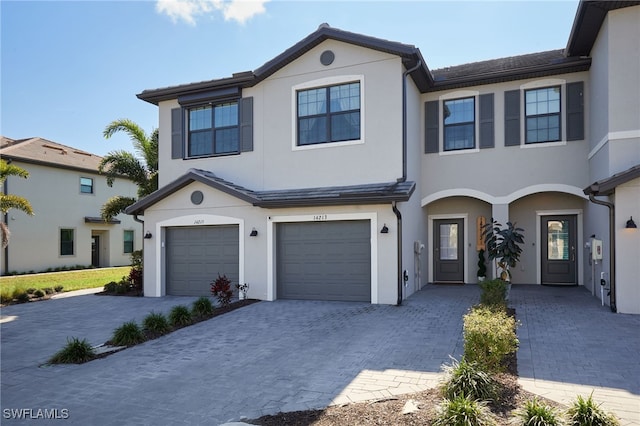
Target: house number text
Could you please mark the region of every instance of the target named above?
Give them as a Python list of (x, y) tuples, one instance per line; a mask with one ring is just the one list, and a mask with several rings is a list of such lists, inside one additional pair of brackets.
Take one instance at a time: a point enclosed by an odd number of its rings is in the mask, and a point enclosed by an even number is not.
[(321, 214), (323, 215), (314, 215), (313, 218), (314, 221), (326, 221), (327, 219), (327, 215), (325, 214)]
[(194, 220), (194, 225), (200, 225), (205, 223), (204, 219), (198, 219)]

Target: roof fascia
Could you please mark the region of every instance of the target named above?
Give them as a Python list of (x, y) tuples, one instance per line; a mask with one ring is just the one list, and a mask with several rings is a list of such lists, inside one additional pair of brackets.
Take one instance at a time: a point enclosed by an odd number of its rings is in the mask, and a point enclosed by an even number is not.
[(615, 174), (610, 177), (595, 182), (583, 190), (586, 195), (603, 196), (610, 195), (615, 192), (615, 190), (618, 186), (640, 177), (640, 164), (622, 172)]
[[(2, 159), (9, 159), (13, 161), (53, 168), (58, 169), (62, 169), (74, 171), (87, 172), (95, 174), (100, 175), (97, 169), (84, 168), (65, 165), (56, 163), (30, 159), (14, 155), (9, 154), (9, 155), (2, 153)], [(115, 177), (127, 178), (126, 176), (118, 175)]]

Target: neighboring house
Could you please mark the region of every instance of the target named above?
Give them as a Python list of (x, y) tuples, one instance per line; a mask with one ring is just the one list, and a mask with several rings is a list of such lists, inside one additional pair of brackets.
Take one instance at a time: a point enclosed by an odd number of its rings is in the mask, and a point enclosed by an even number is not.
[(31, 216), (12, 210), (4, 218), (11, 233), (10, 245), (2, 251), (1, 275), (16, 272), (41, 272), (51, 268), (93, 265), (99, 267), (129, 265), (131, 251), (142, 249), (142, 224), (135, 222), (132, 217), (124, 214), (106, 223), (100, 217), (101, 206), (110, 198), (117, 195), (137, 197), (137, 185), (124, 178), (115, 180), (113, 187), (108, 187), (105, 176), (96, 172), (102, 157), (41, 138), (33, 138), (17, 140), (1, 137), (0, 156), (5, 160), (21, 167), (29, 172), (28, 179), (9, 177), (2, 190), (19, 195), (29, 200), (36, 215)]
[[(145, 228), (153, 237), (145, 241), (145, 295), (185, 294), (206, 295), (217, 274), (227, 274), (234, 283), (249, 283), (249, 297), (272, 300), (280, 298), (365, 301), (394, 305), (427, 283), (475, 283), (480, 221), (514, 221), (526, 231), (522, 261), (513, 272), (513, 283), (583, 285), (600, 295), (600, 272), (610, 273), (608, 210), (585, 196), (596, 180), (605, 182), (593, 191), (597, 199), (614, 203), (615, 270), (611, 302), (619, 311), (640, 313), (640, 233), (622, 229), (631, 215), (640, 220), (640, 81), (640, 6), (627, 2), (580, 2), (567, 48), (430, 71), (417, 47), (335, 29), (325, 25), (253, 72), (238, 73), (228, 78), (144, 91), (138, 97), (159, 107), (161, 189), (127, 209), (127, 213), (144, 216)], [(604, 241), (604, 259), (591, 262), (591, 234)]]

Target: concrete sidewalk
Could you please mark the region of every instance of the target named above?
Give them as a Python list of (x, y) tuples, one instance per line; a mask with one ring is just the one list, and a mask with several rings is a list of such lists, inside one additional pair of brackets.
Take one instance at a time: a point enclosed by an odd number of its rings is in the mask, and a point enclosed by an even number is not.
[[(437, 385), (443, 363), (450, 363), (450, 355), (459, 358), (462, 352), (462, 315), (480, 298), (477, 286), (444, 287), (428, 286), (398, 307), (338, 302), (288, 301), (262, 302), (180, 330), (163, 337), (86, 364), (38, 367), (64, 345), (67, 336), (86, 338), (94, 345), (108, 340), (114, 328), (131, 319), (139, 321), (151, 311), (166, 312), (176, 304), (189, 305), (195, 298), (135, 298), (87, 295), (2, 308), (2, 315), (13, 319), (1, 325), (1, 409), (67, 409), (65, 424), (126, 425), (217, 424), (270, 414), (373, 399), (423, 390)], [(561, 402), (579, 393), (587, 396), (593, 389), (595, 397), (622, 418), (624, 425), (640, 425), (638, 418), (639, 336), (640, 317), (613, 314), (582, 288), (554, 288), (535, 286), (514, 286), (511, 297), (521, 323), (519, 360), (521, 381), (526, 388)], [(28, 424), (32, 421), (3, 418), (3, 424)]]

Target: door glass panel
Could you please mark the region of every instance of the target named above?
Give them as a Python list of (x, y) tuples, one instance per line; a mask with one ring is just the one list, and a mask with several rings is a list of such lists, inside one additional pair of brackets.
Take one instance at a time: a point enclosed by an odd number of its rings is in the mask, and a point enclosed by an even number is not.
[(569, 220), (550, 220), (547, 222), (548, 260), (569, 260)]
[(440, 260), (458, 260), (458, 224), (440, 224)]

